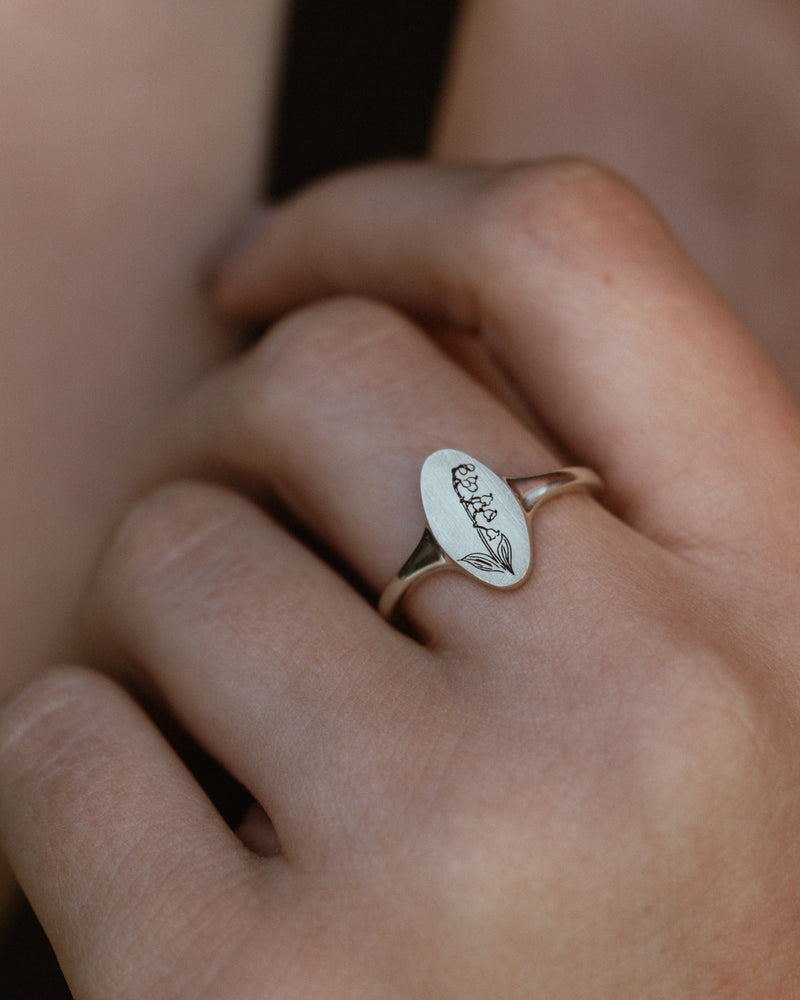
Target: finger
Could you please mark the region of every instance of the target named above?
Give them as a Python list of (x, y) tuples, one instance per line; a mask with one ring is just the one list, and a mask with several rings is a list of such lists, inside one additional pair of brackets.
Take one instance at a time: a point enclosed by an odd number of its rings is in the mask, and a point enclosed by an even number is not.
[[(165, 949), (191, 929), (200, 946), (213, 943), (225, 899), (251, 872), (248, 856), (149, 720), (123, 692), (105, 678), (78, 668), (60, 668), (44, 675), (5, 706), (0, 716), (0, 836), (17, 876), (51, 940), (75, 996), (155, 996), (148, 988), (169, 958)], [(124, 987), (131, 967), (139, 970), (134, 993)]]
[[(272, 314), (311, 297), (337, 290), (356, 290), (380, 296), (413, 312), (480, 329), (491, 349), (556, 436), (579, 461), (601, 468), (613, 506), (640, 530), (695, 558), (743, 562), (760, 574), (765, 563), (786, 565), (788, 539), (794, 535), (793, 501), (800, 492), (800, 425), (795, 405), (779, 378), (645, 203), (622, 182), (592, 165), (550, 165), (499, 172), (423, 167), (378, 168), (346, 175), (314, 187), (271, 214), (260, 238), (221, 277), (215, 294), (223, 307), (248, 314)], [(765, 485), (776, 500), (768, 529), (762, 515)]]
[[(502, 404), (438, 350), (422, 332), (397, 312), (367, 300), (341, 299), (306, 308), (283, 322), (251, 353), (208, 382), (185, 404), (162, 443), (168, 453), (188, 455), (188, 468), (260, 491), (273, 490), (295, 520), (303, 524), (378, 594), (414, 548), (426, 524), (419, 493), (419, 471), (426, 456), (440, 448), (456, 447), (488, 463), (501, 474), (521, 476), (552, 471), (564, 463)], [(533, 520), (535, 571), (553, 575), (554, 594), (580, 564), (593, 563), (612, 537), (618, 545), (621, 526), (581, 497), (566, 498)], [(432, 580), (409, 597), (406, 610), (426, 640), (451, 644), (495, 641), (493, 628), (475, 627), (485, 616), (486, 593), (472, 581), (456, 579)], [(572, 567), (564, 552), (579, 548)], [(540, 603), (537, 620), (547, 617)]]
[(140, 503), (111, 542), (95, 579), (86, 612), (103, 661), (129, 659), (149, 676), (173, 712), (198, 742), (252, 792), (269, 816), (283, 849), (295, 856), (335, 842), (331, 820), (350, 802), (366, 761), (392, 760), (392, 745), (406, 733), (421, 701), (432, 698), (433, 675), (424, 653), (414, 643), (390, 629), (343, 580), (257, 508), (234, 493), (208, 484), (185, 482), (166, 486)]

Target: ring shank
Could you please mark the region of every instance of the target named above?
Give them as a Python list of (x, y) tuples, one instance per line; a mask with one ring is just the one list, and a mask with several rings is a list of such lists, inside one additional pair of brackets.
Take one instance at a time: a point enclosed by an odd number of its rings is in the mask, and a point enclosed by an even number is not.
[[(461, 571), (460, 567), (449, 558), (438, 543), (429, 526), (426, 527), (419, 542), (407, 560), (382, 592), (378, 604), (378, 611), (388, 622), (394, 619), (405, 596), (412, 587), (434, 573), (449, 569)], [(603, 488), (602, 481), (594, 471), (588, 468), (575, 466), (532, 477), (512, 478), (505, 477), (505, 481), (515, 494), (529, 522), (533, 515), (544, 502), (557, 496), (579, 492), (597, 493)]]
[(407, 591), (416, 583), (435, 572), (449, 568), (453, 563), (439, 545), (430, 529), (426, 527), (419, 542), (412, 553), (395, 576), (382, 592), (378, 605), (378, 612), (389, 621), (394, 615)]
[(543, 502), (556, 496), (576, 492), (599, 492), (603, 487), (602, 480), (594, 471), (586, 467), (566, 467), (550, 473), (524, 478), (507, 478), (506, 481), (518, 496), (526, 514), (532, 515)]

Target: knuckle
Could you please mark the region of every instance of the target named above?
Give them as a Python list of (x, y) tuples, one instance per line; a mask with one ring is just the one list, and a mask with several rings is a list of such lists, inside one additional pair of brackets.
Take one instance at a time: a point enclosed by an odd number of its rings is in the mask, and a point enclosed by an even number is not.
[(287, 376), (316, 382), (329, 380), (332, 369), (336, 375), (348, 373), (360, 357), (376, 348), (386, 350), (411, 325), (404, 317), (390, 306), (360, 296), (341, 296), (300, 309), (286, 321), (285, 328), (277, 330), (276, 349), (271, 350), (270, 367), (277, 380), (283, 382)]
[(0, 754), (7, 772), (29, 788), (39, 788), (38, 800), (46, 803), (50, 813), (60, 804), (81, 801), (71, 793), (77, 785), (81, 785), (87, 768), (94, 759), (93, 727), (86, 723), (96, 718), (111, 682), (92, 671), (81, 667), (60, 666), (47, 669), (10, 699), (0, 711)]
[(219, 538), (231, 518), (231, 494), (221, 487), (190, 481), (179, 481), (162, 486), (136, 504), (127, 515), (105, 548), (88, 591), (86, 605), (94, 611), (99, 597), (126, 598), (156, 586), (162, 593), (170, 580), (192, 579), (192, 567), (199, 564), (218, 548)]
[(782, 754), (777, 745), (785, 739), (780, 721), (767, 706), (754, 697), (749, 685), (732, 667), (728, 657), (712, 650), (703, 651), (693, 650), (673, 664), (664, 697), (659, 699), (657, 716), (648, 715), (645, 742), (649, 749), (649, 771), (658, 781), (653, 785), (661, 790), (662, 801), (670, 805), (680, 801), (686, 814), (701, 812), (710, 804), (721, 807), (738, 802), (750, 783), (762, 780)]
[[(666, 230), (652, 207), (626, 180), (606, 167), (588, 160), (567, 159), (541, 164), (516, 165), (495, 173), (485, 182), (474, 219), (479, 228), (478, 242), (494, 256), (500, 251), (505, 266), (509, 256), (536, 254), (540, 258), (596, 266), (610, 254), (630, 252), (655, 239), (663, 241)], [(484, 260), (476, 262), (478, 266), (486, 266)]]
[(278, 324), (259, 345), (244, 365), (238, 401), (241, 410), (237, 417), (239, 425), (258, 434), (268, 419), (278, 418), (288, 407), (290, 412), (297, 410), (297, 400), (312, 395), (321, 404), (333, 394), (349, 393), (361, 383), (374, 381), (378, 373), (402, 355), (409, 338), (420, 335), (411, 322), (395, 309), (365, 297), (349, 295), (336, 297), (299, 309)]
[(24, 743), (29, 733), (34, 733), (41, 728), (43, 732), (49, 732), (52, 726), (40, 727), (39, 723), (49, 717), (56, 721), (58, 714), (64, 711), (69, 712), (74, 704), (81, 701), (81, 690), (85, 681), (82, 669), (66, 667), (55, 667), (44, 671), (37, 678), (14, 693), (4, 704), (0, 713), (0, 749), (5, 753)]

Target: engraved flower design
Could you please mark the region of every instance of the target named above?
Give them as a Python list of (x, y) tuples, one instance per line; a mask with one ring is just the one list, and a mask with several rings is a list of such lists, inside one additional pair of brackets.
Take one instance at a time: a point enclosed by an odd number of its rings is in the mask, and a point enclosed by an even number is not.
[(468, 503), (474, 515), (488, 522), (492, 521), (497, 515), (497, 510), (490, 506), (494, 498), (492, 494), (487, 494), (482, 496), (472, 498)]
[(475, 489), (469, 487), (465, 482), (455, 482), (454, 480), (453, 486), (458, 496), (461, 501), (468, 501), (471, 499), (471, 495), (477, 488), (477, 483), (474, 488)]
[(460, 560), (483, 572), (513, 573), (512, 552), (509, 540), (503, 532), (487, 526), (499, 515), (497, 509), (492, 506), (494, 497), (492, 493), (478, 495), (478, 476), (473, 465), (464, 463), (452, 468), (451, 472), (453, 488), (462, 507), (469, 517), (486, 551), (469, 553)]
[(474, 493), (478, 490), (477, 476), (474, 465), (462, 464), (452, 470), (452, 475), (454, 486), (461, 499), (464, 493)]

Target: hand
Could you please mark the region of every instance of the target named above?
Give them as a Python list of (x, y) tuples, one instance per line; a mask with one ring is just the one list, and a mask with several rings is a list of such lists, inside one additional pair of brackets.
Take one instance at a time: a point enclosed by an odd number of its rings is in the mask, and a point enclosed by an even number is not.
[[(199, 477), (162, 487), (136, 506), (109, 546), (86, 606), (103, 660), (134, 662), (186, 728), (251, 791), (260, 807), (237, 837), (227, 828), (151, 722), (118, 684), (79, 667), (57, 668), (8, 703), (0, 725), (0, 834), (79, 997), (259, 998), (786, 997), (796, 994), (798, 967), (798, 728), (800, 416), (782, 382), (637, 195), (592, 166), (553, 165), (495, 173), (390, 167), (333, 180), (272, 213), (263, 234), (218, 285), (218, 301), (245, 314), (278, 314), (306, 299), (348, 289), (384, 299), (332, 298), (298, 310), (186, 401), (161, 437), (154, 463)], [(533, 520), (534, 573), (524, 586), (504, 595), (451, 573), (439, 574), (410, 593), (404, 607), (416, 639), (384, 623), (370, 603), (416, 543), (423, 525), (416, 478), (425, 455), (444, 446), (462, 448), (506, 475), (536, 474), (572, 461), (592, 465), (608, 483), (604, 506), (583, 495), (548, 504)], [(508, 406), (457, 367), (408, 316), (474, 328), (557, 444), (557, 455)], [(236, 490), (266, 499), (267, 513)], [(312, 548), (282, 525), (301, 527)]]

